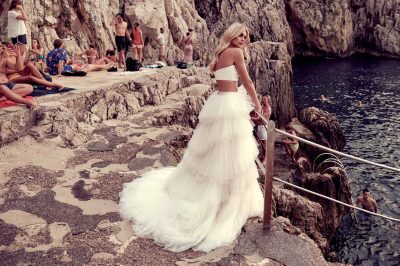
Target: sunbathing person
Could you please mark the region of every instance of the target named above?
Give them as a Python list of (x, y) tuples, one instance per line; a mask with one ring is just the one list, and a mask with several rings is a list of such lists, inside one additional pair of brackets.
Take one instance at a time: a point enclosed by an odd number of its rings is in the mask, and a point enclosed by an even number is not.
[(81, 56), (82, 58), (82, 56), (86, 57), (89, 64), (95, 64), (98, 58), (98, 53), (94, 46), (95, 45), (90, 44), (89, 47), (89, 49), (85, 51), (78, 55)]
[(8, 99), (15, 102), (20, 103), (26, 104), (31, 110), (36, 106), (35, 102), (22, 98), (29, 94), (33, 91), (32, 85), (26, 84), (15, 84), (9, 81), (6, 75), (7, 69), (11, 68), (22, 69), (23, 65), (21, 55), (18, 49), (16, 53), (17, 58), (16, 63), (11, 62), (2, 56), (4, 51), (3, 46), (0, 50), (1, 55), (0, 58), (0, 101), (4, 101)]
[(27, 84), (16, 84), (9, 82), (5, 74), (1, 73), (0, 74), (0, 102), (2, 101), (9, 100), (13, 101), (17, 103), (21, 103), (26, 105), (32, 110), (36, 105), (35, 101), (28, 100), (24, 98), (23, 97), (32, 93), (33, 89), (31, 85)]
[(82, 60), (72, 59), (67, 59), (67, 64), (63, 69), (64, 72), (77, 72), (77, 71), (89, 73), (88, 72), (96, 71), (100, 71), (108, 68), (112, 66), (114, 64), (112, 63), (107, 63), (109, 64), (104, 63), (100, 64), (85, 64)]
[(4, 51), (3, 52), (1, 57), (8, 62), (8, 67), (6, 67), (6, 72), (1, 72), (6, 74), (9, 81), (16, 83), (25, 83), (34, 85), (38, 85), (45, 86), (49, 91), (52, 87), (62, 90), (64, 86), (58, 83), (50, 82), (46, 80), (35, 66), (30, 62), (24, 64), (21, 71), (16, 67), (17, 61), (17, 57), (13, 55), (15, 51), (12, 52)]

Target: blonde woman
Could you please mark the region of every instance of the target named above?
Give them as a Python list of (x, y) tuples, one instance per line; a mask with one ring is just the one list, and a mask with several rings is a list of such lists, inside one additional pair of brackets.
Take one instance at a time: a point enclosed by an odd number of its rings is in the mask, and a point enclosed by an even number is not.
[[(261, 216), (263, 208), (263, 198), (257, 180), (258, 172), (254, 161), (258, 154), (257, 146), (253, 138), (249, 114), (254, 107), (261, 112), (261, 107), (252, 82), (246, 69), (245, 60), (247, 56), (246, 49), (248, 45), (249, 31), (244, 25), (236, 23), (228, 28), (222, 37), (209, 67), (216, 77), (218, 90), (211, 95), (203, 107), (199, 116), (199, 123), (196, 128), (181, 162), (177, 166), (153, 170), (130, 183), (125, 184), (120, 196), (120, 212), (123, 217), (134, 221), (133, 229), (138, 236), (152, 238), (158, 244), (169, 250), (177, 252), (189, 249), (198, 250), (207, 252), (220, 246), (229, 245), (237, 236), (249, 217)], [(244, 86), (238, 87), (239, 76)]]

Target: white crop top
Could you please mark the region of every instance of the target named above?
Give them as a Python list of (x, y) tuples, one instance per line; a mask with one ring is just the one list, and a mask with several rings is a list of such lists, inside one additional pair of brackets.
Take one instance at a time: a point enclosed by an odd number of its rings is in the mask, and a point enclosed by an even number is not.
[(214, 71), (214, 75), (216, 80), (236, 81), (238, 81), (238, 74), (235, 65), (229, 65), (231, 66), (224, 67)]

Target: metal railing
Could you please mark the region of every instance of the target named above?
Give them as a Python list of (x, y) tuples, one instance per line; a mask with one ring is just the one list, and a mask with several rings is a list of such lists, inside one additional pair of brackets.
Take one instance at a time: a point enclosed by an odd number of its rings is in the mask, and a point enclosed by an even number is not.
[(267, 139), (265, 155), (267, 159), (266, 162), (266, 167), (257, 159), (256, 161), (259, 167), (265, 176), (264, 185), (264, 205), (263, 224), (264, 228), (269, 228), (271, 219), (272, 195), (272, 181), (274, 180), (285, 184), (294, 188), (320, 197), (355, 210), (363, 212), (392, 221), (400, 222), (400, 219), (394, 218), (389, 216), (376, 213), (351, 205), (340, 201), (293, 184), (275, 177), (273, 177), (273, 169), (275, 146), (275, 133), (279, 133), (304, 143), (320, 149), (326, 151), (365, 163), (398, 172), (400, 172), (400, 169), (369, 161), (367, 160), (350, 155), (334, 150), (290, 134), (286, 132), (275, 128), (275, 121), (268, 121), (260, 112), (256, 111), (257, 115), (261, 118), (267, 131)]

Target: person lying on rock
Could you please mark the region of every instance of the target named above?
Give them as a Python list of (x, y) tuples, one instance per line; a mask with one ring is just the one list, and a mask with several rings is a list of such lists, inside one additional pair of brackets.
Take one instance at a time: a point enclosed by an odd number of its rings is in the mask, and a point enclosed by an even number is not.
[(92, 64), (86, 64), (81, 60), (77, 60), (72, 58), (67, 61), (67, 65), (64, 66), (63, 71), (69, 72), (76, 71), (82, 71), (88, 73), (92, 71), (100, 71), (109, 68), (113, 66), (112, 62), (108, 60), (109, 62), (110, 63)]
[(22, 70), (24, 66), (23, 63), (22, 57), (20, 53), (20, 49), (16, 49), (15, 53), (16, 55), (16, 61), (9, 60), (8, 56), (4, 56), (8, 48), (4, 47), (0, 47), (0, 93), (0, 101), (4, 101), (8, 99), (12, 101), (25, 104), (32, 109), (36, 104), (35, 102), (27, 100), (21, 97), (31, 94), (33, 90), (32, 85), (26, 84), (16, 84), (10, 81), (7, 77), (7, 73), (9, 73), (11, 69)]
[(371, 195), (370, 191), (366, 188), (362, 190), (362, 196), (358, 197), (355, 204), (357, 207), (357, 205), (361, 205), (363, 209), (373, 212), (377, 213), (378, 209), (376, 201), (371, 197)]
[(46, 89), (50, 90), (53, 88), (58, 88), (56, 89), (61, 90), (65, 87), (59, 83), (51, 82), (47, 81), (42, 75), (32, 62), (22, 63), (22, 71), (20, 67), (17, 68), (18, 60), (22, 60), (22, 56), (17, 48), (14, 50), (8, 50), (2, 51), (1, 58), (7, 61), (8, 68), (6, 66), (6, 72), (0, 72), (6, 74), (10, 82), (27, 84), (44, 86)]
[[(293, 162), (296, 162), (297, 153), (299, 148), (299, 142), (295, 139), (290, 137), (283, 140), (283, 142), (285, 145), (286, 152), (290, 155)], [(295, 131), (292, 126), (288, 125), (285, 128), (286, 132), (294, 136), (297, 136)]]

